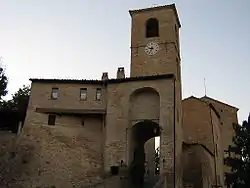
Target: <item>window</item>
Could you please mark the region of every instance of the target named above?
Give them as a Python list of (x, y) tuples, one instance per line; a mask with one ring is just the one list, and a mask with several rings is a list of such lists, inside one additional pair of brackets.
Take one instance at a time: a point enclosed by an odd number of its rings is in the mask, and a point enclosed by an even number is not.
[(158, 20), (154, 18), (151, 18), (147, 20), (146, 25), (146, 38), (154, 37), (158, 37), (159, 35), (159, 25)]
[(87, 100), (87, 88), (81, 88), (80, 91), (80, 100)]
[(96, 100), (101, 100), (101, 88), (97, 88), (96, 91)]
[(49, 115), (48, 118), (48, 125), (55, 125), (56, 117), (56, 115)]
[(57, 99), (59, 95), (59, 89), (57, 88), (52, 88), (51, 97), (51, 99)]

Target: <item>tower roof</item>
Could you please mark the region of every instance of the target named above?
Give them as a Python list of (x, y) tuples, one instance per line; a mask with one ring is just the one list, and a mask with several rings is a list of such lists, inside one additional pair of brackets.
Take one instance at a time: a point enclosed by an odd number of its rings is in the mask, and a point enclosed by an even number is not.
[(175, 4), (171, 4), (167, 5), (164, 5), (158, 6), (147, 8), (133, 10), (129, 10), (129, 12), (131, 16), (136, 13), (150, 11), (154, 10), (167, 9), (165, 8), (173, 9), (177, 20), (177, 22), (180, 28), (181, 26), (181, 25), (178, 14)]

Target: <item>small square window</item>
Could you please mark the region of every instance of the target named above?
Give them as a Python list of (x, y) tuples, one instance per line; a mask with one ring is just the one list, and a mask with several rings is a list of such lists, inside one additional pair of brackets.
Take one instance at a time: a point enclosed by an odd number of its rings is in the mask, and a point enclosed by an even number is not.
[(81, 88), (80, 91), (80, 100), (87, 100), (87, 88)]
[(59, 89), (57, 88), (52, 88), (51, 97), (51, 99), (57, 99), (59, 95)]
[(55, 125), (56, 117), (56, 115), (49, 115), (48, 118), (48, 125)]
[(97, 88), (96, 91), (96, 100), (101, 100), (101, 88)]

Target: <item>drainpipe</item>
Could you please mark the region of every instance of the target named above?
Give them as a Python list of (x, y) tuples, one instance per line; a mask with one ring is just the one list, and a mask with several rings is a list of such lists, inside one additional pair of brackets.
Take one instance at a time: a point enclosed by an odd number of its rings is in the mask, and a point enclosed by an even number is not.
[(104, 107), (105, 105), (105, 113), (103, 115), (103, 131), (104, 129), (103, 142), (103, 169), (105, 175), (106, 171), (105, 167), (107, 166), (106, 163), (106, 155), (107, 157), (105, 149), (107, 136), (107, 128), (106, 117), (108, 102), (108, 90), (107, 92), (108, 86), (107, 88), (108, 84), (108, 79), (104, 80), (103, 81), (102, 86), (103, 90), (104, 98), (103, 102), (105, 102)]
[(174, 78), (174, 116), (173, 114), (174, 118), (174, 187), (176, 187), (175, 184), (176, 184), (175, 179), (176, 174), (175, 176), (176, 168), (176, 158), (175, 160), (176, 154), (176, 135), (175, 137), (176, 130), (176, 126), (175, 128), (176, 124), (176, 119), (175, 121), (176, 115), (176, 78)]
[(210, 105), (209, 104), (210, 119), (211, 124), (212, 128), (212, 134), (214, 149), (214, 159), (215, 173), (215, 182), (216, 180), (215, 184), (217, 188), (217, 170), (216, 155), (217, 154), (216, 151), (215, 147), (216, 149), (215, 141), (214, 132), (214, 128), (212, 118), (212, 114)]

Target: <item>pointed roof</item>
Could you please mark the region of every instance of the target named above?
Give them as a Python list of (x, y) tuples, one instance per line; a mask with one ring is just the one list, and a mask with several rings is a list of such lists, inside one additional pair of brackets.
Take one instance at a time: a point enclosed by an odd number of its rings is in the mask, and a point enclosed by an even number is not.
[(211, 101), (216, 102), (225, 106), (233, 109), (237, 111), (240, 109), (236, 107), (223, 102), (213, 98), (209, 97), (205, 95), (206, 96), (201, 97), (200, 99), (204, 101), (207, 100)]
[(198, 102), (206, 103), (215, 113), (220, 120), (220, 114), (219, 113), (216, 109), (212, 103), (211, 105), (211, 103), (201, 99), (194, 96), (190, 96), (190, 97), (183, 99), (182, 101), (193, 99), (200, 101)]

